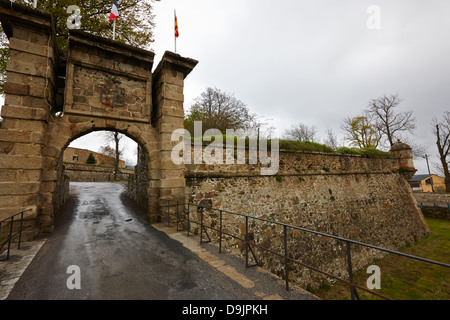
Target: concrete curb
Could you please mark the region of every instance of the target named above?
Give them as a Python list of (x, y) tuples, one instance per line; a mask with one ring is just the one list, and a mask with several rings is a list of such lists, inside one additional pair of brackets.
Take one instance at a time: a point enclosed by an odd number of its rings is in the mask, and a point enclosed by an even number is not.
[[(36, 255), (46, 240), (37, 240), (39, 241), (21, 242), (21, 249), (17, 249), (15, 248), (10, 250), (10, 255), (9, 260), (4, 261), (0, 261), (0, 300), (4, 300), (6, 299), (16, 283), (22, 275), (30, 263)], [(6, 257), (6, 251), (0, 255), (2, 259)]]

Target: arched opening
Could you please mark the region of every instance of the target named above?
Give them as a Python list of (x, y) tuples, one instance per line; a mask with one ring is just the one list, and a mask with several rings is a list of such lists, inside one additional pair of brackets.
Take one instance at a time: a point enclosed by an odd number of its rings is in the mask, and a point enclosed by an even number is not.
[[(66, 175), (68, 165), (73, 167), (70, 177), (72, 182), (96, 182), (119, 181), (127, 181), (130, 174), (131, 176), (137, 163), (138, 147), (137, 142), (123, 134), (116, 131), (99, 131), (90, 133), (76, 139), (70, 143), (64, 151), (63, 158), (63, 162), (66, 166)], [(82, 174), (84, 171), (97, 173), (92, 175)], [(100, 170), (88, 170), (90, 165), (92, 169), (96, 168)]]
[[(74, 189), (81, 190), (88, 190), (91, 194), (91, 202), (96, 202), (92, 198), (95, 194), (110, 193), (117, 199), (109, 198), (111, 202), (117, 201), (125, 196), (141, 208), (141, 212), (146, 212), (148, 220), (150, 215), (149, 208), (149, 167), (150, 159), (147, 147), (128, 133), (112, 128), (95, 128), (75, 135), (62, 147), (56, 162), (56, 170), (57, 178), (53, 200), (55, 214), (58, 214), (59, 210), (67, 200)], [(115, 149), (118, 141), (119, 156), (117, 162)]]

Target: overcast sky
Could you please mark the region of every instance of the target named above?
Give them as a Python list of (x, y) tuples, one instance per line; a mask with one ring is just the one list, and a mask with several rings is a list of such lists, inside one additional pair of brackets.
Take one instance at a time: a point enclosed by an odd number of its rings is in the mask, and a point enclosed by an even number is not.
[[(156, 66), (165, 50), (174, 51), (173, 15), (176, 8), (180, 35), (177, 41), (177, 54), (199, 60), (198, 65), (185, 81), (185, 110), (206, 87), (211, 86), (232, 93), (249, 107), (251, 111), (271, 121), (281, 135), (291, 125), (301, 122), (315, 126), (319, 131), (318, 135), (324, 138), (328, 127), (341, 137), (340, 122), (345, 116), (357, 116), (367, 105), (368, 101), (386, 94), (397, 93), (403, 100), (397, 111), (412, 110), (417, 120), (417, 129), (411, 139), (427, 147), (433, 161), (437, 162), (437, 150), (430, 124), (433, 117), (441, 117), (445, 111), (450, 111), (450, 1), (374, 0), (311, 0), (307, 1), (291, 0), (270, 1), (266, 0), (165, 0), (155, 4), (156, 24), (154, 49)], [(373, 25), (374, 10), (367, 10), (374, 5), (380, 10), (380, 29), (369, 29), (368, 21)], [(427, 171), (424, 161), (415, 160), (416, 166), (422, 174)]]
[[(427, 148), (433, 162), (437, 162), (437, 150), (430, 126), (433, 117), (441, 117), (450, 107), (450, 0), (369, 0), (310, 0), (306, 1), (294, 0), (269, 1), (265, 0), (163, 0), (154, 4), (155, 23), (155, 43), (150, 46), (155, 52), (155, 68), (166, 50), (174, 51), (174, 9), (177, 13), (180, 36), (177, 41), (177, 53), (200, 61), (185, 82), (185, 110), (189, 109), (194, 99), (210, 86), (233, 94), (247, 105), (252, 112), (268, 120), (280, 135), (293, 124), (300, 122), (317, 127), (319, 137), (325, 137), (327, 128), (331, 128), (338, 137), (343, 137), (339, 124), (343, 118), (360, 114), (370, 100), (386, 94), (397, 93), (404, 100), (397, 111), (413, 110), (417, 122), (417, 129), (411, 139)], [(367, 22), (371, 22), (375, 12), (367, 10), (373, 5), (380, 10), (380, 29), (369, 29)], [(427, 173), (424, 161), (415, 160), (419, 173)], [(77, 142), (74, 146), (87, 146), (87, 142), (96, 140), (88, 138)]]

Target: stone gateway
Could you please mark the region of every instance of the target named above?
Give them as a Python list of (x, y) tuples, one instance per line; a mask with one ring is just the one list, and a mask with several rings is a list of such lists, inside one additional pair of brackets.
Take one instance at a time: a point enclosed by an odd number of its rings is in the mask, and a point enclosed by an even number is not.
[(182, 167), (170, 164), (170, 154), (172, 149), (171, 134), (174, 129), (183, 127), (184, 112), (183, 107), (184, 96), (183, 92), (184, 80), (199, 62), (170, 52), (165, 53), (156, 69), (152, 74), (154, 53), (80, 31), (70, 31), (68, 51), (58, 51), (52, 17), (49, 13), (1, 0), (0, 5), (0, 22), (10, 42), (11, 57), (7, 64), (7, 81), (5, 85), (5, 104), (2, 109), (3, 124), (0, 130), (0, 220), (27, 209), (24, 235), (31, 238), (40, 233), (52, 231), (55, 212), (62, 203), (67, 186), (62, 163), (64, 150), (72, 141), (86, 134), (100, 130), (116, 131), (126, 135), (138, 143), (140, 152), (145, 154), (146, 163), (140, 165), (145, 173), (145, 179), (138, 185), (139, 193), (146, 193), (149, 221), (159, 220), (159, 200), (162, 196), (184, 199), (185, 183)]

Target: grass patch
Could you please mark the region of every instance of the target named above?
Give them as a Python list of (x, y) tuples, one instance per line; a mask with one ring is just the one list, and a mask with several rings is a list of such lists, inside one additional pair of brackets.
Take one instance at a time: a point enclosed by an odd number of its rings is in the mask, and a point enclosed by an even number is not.
[[(375, 292), (395, 300), (450, 300), (450, 268), (435, 265), (407, 258), (392, 254), (388, 254), (387, 256), (372, 263), (379, 266), (381, 270), (381, 289)], [(425, 218), (431, 230), (431, 234), (412, 245), (399, 250), (399, 251), (428, 259), (446, 263), (450, 263), (450, 221), (430, 218)], [(324, 300), (345, 300), (350, 299), (350, 292), (349, 287), (340, 283), (336, 283), (331, 286), (322, 287), (314, 293)], [(359, 285), (365, 287), (369, 276), (364, 269), (355, 273), (355, 282)], [(379, 298), (363, 291), (358, 290), (361, 300), (374, 300)]]
[(287, 140), (280, 140), (279, 142), (279, 146), (280, 150), (294, 151), (315, 152), (334, 153), (335, 151), (331, 148), (325, 145), (317, 143), (307, 141)]
[[(369, 158), (388, 158), (392, 157), (391, 153), (369, 148), (365, 149), (343, 147), (336, 150), (323, 144), (308, 141), (288, 140), (283, 140), (279, 139), (279, 150), (292, 151), (315, 152), (329, 153), (348, 154), (358, 155)], [(259, 141), (253, 138), (239, 138), (235, 136), (219, 135), (221, 136), (214, 136), (210, 137), (204, 136), (203, 138), (197, 137), (199, 138), (192, 137), (190, 138), (192, 143), (200, 140), (204, 144), (209, 144), (217, 139), (221, 139), (224, 146), (226, 145), (227, 138), (233, 140), (235, 145), (239, 142), (245, 145), (245, 148), (249, 148), (249, 146), (259, 146)], [(267, 142), (267, 147), (269, 151), (271, 147), (271, 142), (270, 138)]]
[(377, 149), (367, 148), (352, 148), (342, 147), (337, 150), (338, 153), (345, 154), (351, 154), (360, 155), (364, 157), (371, 158), (388, 158), (393, 156), (388, 152), (385, 152)]

